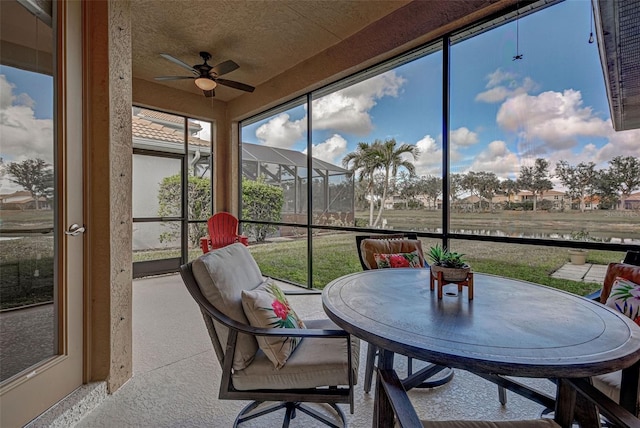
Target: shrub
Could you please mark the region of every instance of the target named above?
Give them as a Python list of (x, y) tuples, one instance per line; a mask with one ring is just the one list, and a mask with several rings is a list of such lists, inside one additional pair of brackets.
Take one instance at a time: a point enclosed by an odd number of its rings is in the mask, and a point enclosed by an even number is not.
[[(209, 178), (203, 178), (195, 176), (188, 176), (188, 192), (189, 210), (187, 219), (206, 219), (211, 216), (211, 182)], [(181, 216), (181, 210), (182, 193), (181, 184), (181, 176), (177, 174), (163, 178), (159, 189), (158, 196), (159, 204), (158, 215), (162, 217)], [(206, 223), (189, 223), (189, 236), (191, 240), (190, 244), (197, 247), (199, 243), (199, 238), (207, 235), (207, 227)], [(180, 236), (180, 225), (176, 222), (169, 222), (167, 226), (170, 230), (161, 234), (159, 238), (160, 242), (164, 242), (171, 241)]]
[[(282, 210), (284, 203), (284, 194), (283, 189), (277, 186), (267, 184), (261, 179), (254, 181), (243, 177), (242, 182), (242, 218), (263, 221), (277, 222), (281, 220)], [(254, 237), (257, 242), (264, 242), (266, 237), (277, 230), (276, 226), (265, 224), (261, 224), (243, 223), (243, 230), (244, 232)]]

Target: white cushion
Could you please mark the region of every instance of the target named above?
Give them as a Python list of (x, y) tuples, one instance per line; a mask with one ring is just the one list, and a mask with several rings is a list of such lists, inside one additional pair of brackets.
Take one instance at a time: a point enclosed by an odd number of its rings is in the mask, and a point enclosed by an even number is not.
[[(348, 385), (349, 380), (347, 340), (340, 338), (305, 338), (300, 343), (285, 365), (277, 370), (272, 363), (261, 350), (257, 353), (253, 362), (244, 370), (236, 371), (232, 374), (232, 381), (235, 388), (241, 390), (263, 389), (263, 388), (279, 390), (301, 388), (308, 388), (328, 386)], [(359, 364), (359, 357), (360, 341), (353, 336), (351, 340), (352, 370), (354, 384), (357, 383), (357, 375)], [(310, 329), (341, 329), (328, 319), (321, 320), (305, 320), (306, 327)]]
[[(252, 290), (261, 284), (263, 280), (259, 267), (246, 247), (239, 242), (210, 252), (193, 261), (192, 268), (194, 276), (202, 293), (213, 306), (227, 316), (241, 323), (249, 325), (242, 306), (241, 294), (243, 290)], [(254, 336), (239, 333), (237, 342), (233, 365), (234, 370), (242, 370), (250, 364), (258, 350), (258, 344)], [(214, 323), (217, 335), (223, 349), (227, 346), (228, 329), (218, 323)]]

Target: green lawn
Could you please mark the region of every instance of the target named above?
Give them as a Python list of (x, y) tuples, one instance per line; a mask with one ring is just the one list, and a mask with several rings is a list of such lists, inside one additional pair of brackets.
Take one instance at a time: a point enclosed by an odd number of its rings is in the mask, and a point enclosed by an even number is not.
[[(457, 241), (454, 249), (464, 253), (474, 272), (494, 274), (546, 285), (581, 295), (585, 295), (600, 288), (598, 284), (592, 284), (551, 278), (550, 274), (569, 261), (567, 250), (562, 248), (530, 246), (526, 245), (490, 243), (475, 241)], [(347, 233), (314, 236), (313, 268), (314, 272), (313, 284), (314, 288), (322, 289), (329, 282), (337, 277), (362, 270), (356, 251), (354, 234)], [(306, 284), (307, 242), (304, 238), (284, 242), (268, 243), (249, 246), (251, 252), (265, 275)], [(587, 262), (605, 264), (611, 261), (621, 260), (623, 253), (603, 251), (590, 251)], [(437, 241), (423, 239), (423, 248), (426, 249)]]
[[(600, 285), (553, 279), (549, 275), (568, 261), (567, 249), (527, 245), (492, 243), (476, 241), (452, 241), (452, 250), (466, 254), (467, 260), (475, 272), (488, 273), (530, 281), (583, 295), (598, 289)], [(519, 230), (588, 231), (590, 236), (622, 236), (640, 240), (640, 216), (635, 212), (612, 212), (606, 211), (557, 213), (504, 211), (496, 213), (452, 213), (452, 228), (482, 229), (514, 227)], [(11, 305), (7, 298), (19, 291), (21, 303), (35, 302), (51, 298), (53, 279), (53, 240), (51, 235), (31, 234), (20, 239), (0, 242), (0, 275), (4, 292), (0, 293), (1, 307)], [(361, 270), (355, 246), (355, 233), (323, 232), (313, 236), (313, 288), (321, 289), (335, 278)], [(260, 244), (252, 244), (249, 248), (264, 274), (303, 285), (307, 284), (307, 261), (308, 253), (306, 236), (293, 239), (283, 239)], [(383, 215), (389, 228), (412, 230), (427, 230), (440, 227), (440, 212), (424, 210), (387, 210)], [(2, 211), (2, 226), (4, 230), (50, 224), (52, 211)], [(623, 259), (623, 253), (591, 250), (587, 258), (588, 263), (605, 264)], [(149, 260), (180, 256), (177, 249), (135, 252), (134, 261)], [(425, 250), (439, 241), (425, 238), (422, 245)], [(189, 252), (191, 260), (201, 254), (197, 247)], [(366, 213), (356, 213), (360, 222), (365, 221)], [(33, 275), (37, 268), (38, 276)]]

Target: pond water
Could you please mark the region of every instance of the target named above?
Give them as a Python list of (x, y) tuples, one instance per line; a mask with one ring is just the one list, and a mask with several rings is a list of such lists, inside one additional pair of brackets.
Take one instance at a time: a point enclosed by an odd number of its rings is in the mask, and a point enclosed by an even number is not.
[[(569, 240), (578, 240), (569, 232), (560, 232), (555, 230), (540, 228), (536, 228), (532, 230), (515, 229), (511, 230), (497, 228), (486, 227), (482, 228), (450, 228), (451, 233), (455, 233), (490, 236), (518, 238), (551, 239), (555, 239), (564, 241)], [(588, 233), (586, 240), (592, 242), (597, 242), (623, 244), (640, 245), (640, 224), (637, 232), (634, 232), (617, 235), (615, 233), (599, 232)], [(424, 231), (438, 233), (442, 232), (442, 228), (425, 228)]]

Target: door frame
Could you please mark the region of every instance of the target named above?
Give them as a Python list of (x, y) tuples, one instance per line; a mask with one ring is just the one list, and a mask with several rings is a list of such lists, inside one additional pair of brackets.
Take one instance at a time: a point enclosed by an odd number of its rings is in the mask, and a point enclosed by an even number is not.
[(84, 224), (83, 176), (84, 172), (82, 102), (83, 89), (82, 70), (82, 3), (64, 0), (53, 3), (54, 41), (54, 145), (56, 192), (56, 209), (54, 213), (55, 235), (54, 287), (55, 303), (57, 311), (54, 324), (57, 328), (57, 354), (18, 374), (0, 388), (0, 395), (2, 399), (1, 426), (22, 426), (45, 411), (81, 385), (84, 380), (83, 360), (84, 302), (83, 298), (84, 282), (84, 236), (67, 236), (64, 232), (71, 223)]

